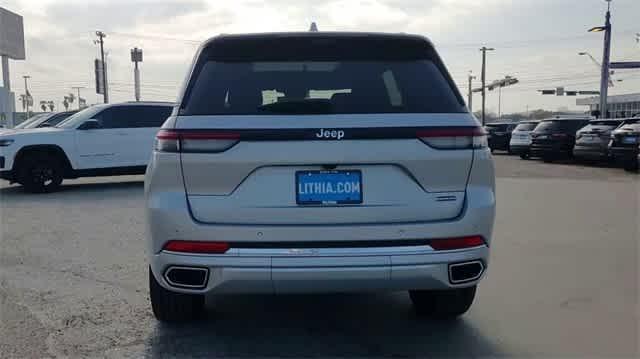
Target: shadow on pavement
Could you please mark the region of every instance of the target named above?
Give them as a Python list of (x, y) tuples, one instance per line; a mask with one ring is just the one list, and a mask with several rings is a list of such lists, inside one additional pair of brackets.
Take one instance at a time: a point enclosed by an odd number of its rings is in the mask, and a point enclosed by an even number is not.
[(402, 293), (348, 295), (344, 294), (306, 296), (302, 295), (278, 296), (232, 296), (216, 298), (214, 303), (208, 303), (208, 318), (194, 323), (175, 325), (168, 325), (159, 323), (147, 341), (147, 357), (180, 357), (184, 356), (203, 357), (283, 357), (384, 357), (391, 356), (414, 357), (449, 356), (495, 356), (504, 355), (464, 318), (448, 322), (426, 320), (415, 317), (407, 295)]
[(104, 192), (105, 191), (113, 191), (134, 189), (138, 188), (142, 191), (144, 183), (141, 179), (136, 181), (116, 182), (80, 183), (76, 183), (62, 184), (58, 191), (50, 193), (30, 193), (25, 191), (21, 185), (13, 185), (0, 188), (0, 195), (4, 198), (14, 197), (37, 198), (41, 199), (52, 198), (60, 199), (63, 196), (70, 193), (76, 194)]

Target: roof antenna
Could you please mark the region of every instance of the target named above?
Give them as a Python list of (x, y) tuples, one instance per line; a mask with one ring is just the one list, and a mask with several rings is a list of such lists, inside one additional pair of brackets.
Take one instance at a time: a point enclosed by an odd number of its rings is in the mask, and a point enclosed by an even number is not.
[(312, 32), (318, 32), (318, 28), (316, 23), (314, 22), (312, 22), (310, 26), (310, 27), (309, 31)]

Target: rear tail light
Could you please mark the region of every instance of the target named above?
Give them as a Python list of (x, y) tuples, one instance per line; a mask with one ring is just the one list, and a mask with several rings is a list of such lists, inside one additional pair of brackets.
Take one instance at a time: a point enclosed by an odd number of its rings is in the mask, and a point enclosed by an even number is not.
[(472, 236), (456, 238), (436, 239), (430, 240), (430, 245), (433, 249), (438, 250), (451, 250), (467, 248), (475, 247), (485, 245), (485, 242), (482, 236), (476, 235), (478, 236)]
[(229, 132), (207, 131), (188, 131), (164, 130), (159, 131), (156, 137), (155, 150), (162, 152), (222, 152), (227, 150), (239, 142), (240, 136), (238, 133)]
[(443, 128), (423, 130), (418, 131), (416, 134), (419, 139), (431, 147), (438, 149), (450, 150), (465, 149), (474, 149), (485, 148), (488, 146), (486, 132), (480, 127), (452, 127), (450, 128)]
[(191, 253), (221, 254), (222, 254), (228, 251), (230, 247), (228, 243), (224, 242), (195, 241), (172, 240), (164, 244), (163, 250), (176, 252)]

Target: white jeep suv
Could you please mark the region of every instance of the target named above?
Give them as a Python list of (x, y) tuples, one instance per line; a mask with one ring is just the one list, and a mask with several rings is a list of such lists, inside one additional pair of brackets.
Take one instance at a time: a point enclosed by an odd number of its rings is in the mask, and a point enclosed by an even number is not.
[(205, 295), (224, 293), (279, 293), (408, 290), (418, 314), (448, 318), (462, 314), (471, 306), (477, 286), (487, 267), (495, 211), (494, 168), (484, 132), (467, 107), (431, 43), (423, 37), (398, 34), (308, 32), (219, 36), (206, 41), (197, 53), (177, 106), (158, 134), (146, 176), (145, 189), (149, 237), (150, 295), (154, 315), (161, 321), (192, 319), (203, 310)]
[(132, 102), (116, 104), (96, 105), (74, 114), (54, 127), (36, 128), (28, 131), (8, 130), (0, 133), (0, 178), (22, 184), (26, 190), (33, 192), (48, 192), (56, 190), (64, 179), (92, 176), (143, 174), (151, 155), (154, 137), (162, 123), (169, 117), (173, 104), (150, 102)]

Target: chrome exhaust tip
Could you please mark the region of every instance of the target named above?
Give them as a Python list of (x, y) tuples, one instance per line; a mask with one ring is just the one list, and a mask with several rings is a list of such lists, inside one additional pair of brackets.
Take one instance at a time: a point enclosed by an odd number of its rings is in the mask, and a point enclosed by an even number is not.
[(175, 266), (171, 266), (164, 272), (164, 277), (167, 283), (171, 286), (179, 288), (196, 289), (200, 289), (205, 288), (208, 280), (209, 272), (208, 268), (196, 267)]
[(462, 262), (449, 265), (449, 279), (452, 284), (458, 284), (473, 281), (479, 279), (483, 273), (485, 269), (483, 262), (479, 260), (472, 260), (474, 261)]

